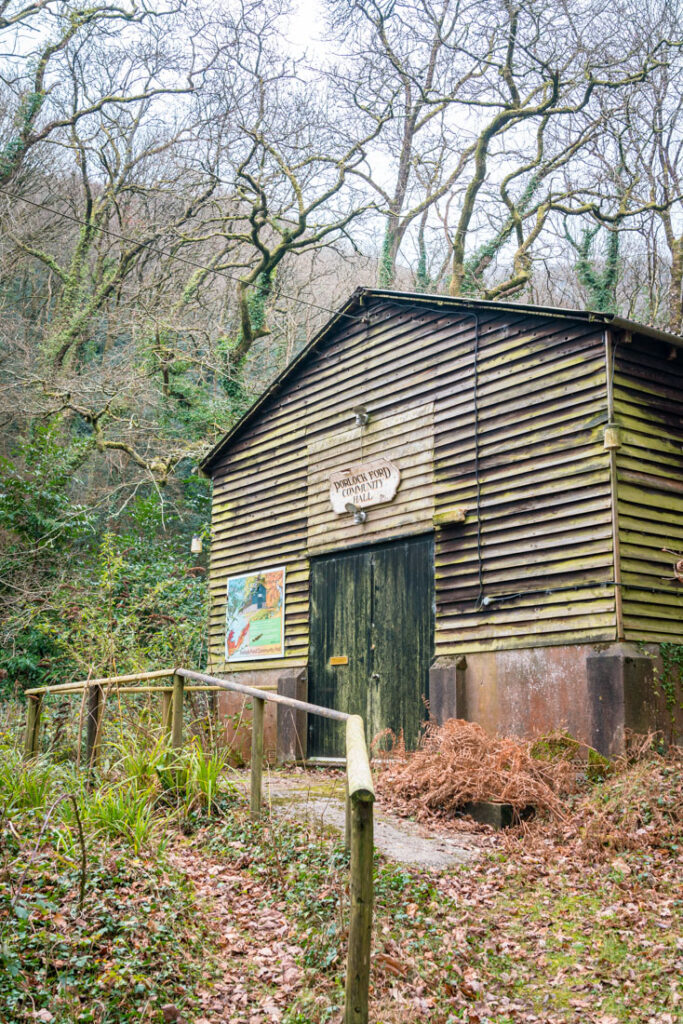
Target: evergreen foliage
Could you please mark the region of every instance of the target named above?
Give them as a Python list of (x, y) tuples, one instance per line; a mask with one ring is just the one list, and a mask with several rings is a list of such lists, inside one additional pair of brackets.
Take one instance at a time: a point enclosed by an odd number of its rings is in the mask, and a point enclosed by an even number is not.
[(579, 281), (587, 293), (587, 307), (598, 312), (618, 313), (617, 287), (621, 272), (620, 247), (620, 236), (617, 230), (608, 231), (605, 254), (601, 260), (595, 251), (596, 242), (602, 230), (600, 226), (584, 227), (578, 241), (573, 238), (565, 224), (565, 236), (576, 253), (575, 270)]
[(190, 538), (195, 532), (207, 537), (210, 502), (210, 484), (192, 472), (189, 459), (179, 465), (167, 496), (150, 485), (139, 490), (115, 518), (97, 508), (74, 501), (85, 482), (73, 473), (82, 466), (91, 444), (88, 439), (65, 444), (56, 424), (35, 428), (32, 438), (17, 445), (14, 459), (0, 460), (0, 527), (5, 541), (0, 562), (0, 596), (5, 604), (0, 651), (0, 691), (8, 695), (26, 688), (104, 672), (125, 672), (181, 663), (199, 666), (205, 664), (206, 604), (205, 558), (200, 562), (190, 554)]

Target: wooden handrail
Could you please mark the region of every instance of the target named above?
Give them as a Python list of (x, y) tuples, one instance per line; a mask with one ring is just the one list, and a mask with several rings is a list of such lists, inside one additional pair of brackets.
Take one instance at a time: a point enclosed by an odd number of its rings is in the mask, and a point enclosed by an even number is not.
[[(125, 694), (156, 693), (173, 693), (173, 685), (138, 686), (134, 685), (127, 685), (120, 687), (113, 685), (108, 688), (110, 693)], [(82, 684), (69, 686), (69, 688), (57, 691), (57, 696), (68, 696), (74, 694), (81, 694), (89, 688)], [(184, 692), (217, 692), (220, 687), (208, 685), (186, 686)], [(24, 691), (25, 695), (32, 696), (50, 694), (54, 690), (40, 688), (40, 690), (31, 690)]]
[[(269, 702), (346, 723), (346, 836), (351, 855), (350, 913), (344, 1024), (368, 1024), (369, 981), (373, 898), (373, 804), (375, 797), (362, 717), (184, 668), (175, 668), (40, 687), (25, 691), (28, 701), (25, 747), (25, 757), (32, 758), (38, 754), (41, 707), (44, 693), (68, 694), (89, 691), (94, 701), (92, 736), (89, 740), (89, 768), (95, 767), (102, 709), (100, 705), (101, 688), (111, 686), (119, 693), (161, 692), (163, 701), (162, 710), (163, 728), (176, 749), (182, 747), (184, 691), (233, 691), (253, 700), (250, 794), (251, 818), (260, 818), (262, 799), (262, 774), (265, 702)], [(164, 677), (172, 678), (172, 686), (144, 687), (135, 686), (120, 688), (122, 684), (139, 682)], [(185, 679), (201, 685), (185, 687)]]
[(350, 915), (345, 997), (345, 1011), (344, 1024), (367, 1024), (369, 1008), (369, 987), (373, 902), (373, 862), (374, 850), (373, 821), (373, 804), (375, 796), (365, 738), (363, 719), (353, 714), (346, 722), (347, 812), (347, 841), (350, 846)]
[(375, 796), (365, 738), (363, 719), (357, 715), (350, 715), (346, 723), (346, 740), (348, 791), (349, 798), (364, 801), (373, 801)]
[(150, 679), (166, 677), (171, 677), (174, 673), (174, 668), (166, 670), (157, 670), (118, 676), (114, 676), (82, 680), (68, 683), (28, 689), (23, 692), (28, 696), (34, 696), (56, 692), (64, 692), (75, 687), (80, 689), (85, 688), (140, 681)]
[(252, 818), (256, 820), (261, 815), (264, 711), (266, 701), (346, 722), (347, 817), (346, 834), (351, 856), (350, 909), (344, 1024), (368, 1024), (369, 1004), (369, 985), (374, 888), (373, 873), (374, 851), (373, 805), (375, 796), (362, 718), (288, 697), (190, 670), (178, 668), (174, 677), (205, 683), (252, 698), (254, 702), (252, 724), (250, 791), (250, 806)]
[(178, 668), (175, 673), (184, 678), (214, 685), (219, 688), (240, 693), (247, 696), (283, 705), (339, 721), (347, 721), (351, 716), (347, 713), (320, 706), (242, 684), (186, 669)]

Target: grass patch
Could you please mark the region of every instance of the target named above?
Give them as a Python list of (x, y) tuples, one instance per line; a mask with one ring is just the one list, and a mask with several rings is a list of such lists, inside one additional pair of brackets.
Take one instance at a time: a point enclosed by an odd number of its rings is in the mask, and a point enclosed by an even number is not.
[(0, 748), (0, 1019), (5, 1024), (33, 1021), (104, 1024), (162, 1021), (164, 1004), (191, 1011), (197, 1004), (196, 991), (213, 972), (215, 939), (208, 914), (185, 875), (174, 867), (167, 848), (180, 836), (206, 822), (234, 801), (234, 786), (222, 776), (223, 762), (192, 743), (179, 755), (130, 734), (124, 751), (111, 746), (97, 780), (68, 762), (53, 764), (46, 756), (26, 765), (8, 739)]

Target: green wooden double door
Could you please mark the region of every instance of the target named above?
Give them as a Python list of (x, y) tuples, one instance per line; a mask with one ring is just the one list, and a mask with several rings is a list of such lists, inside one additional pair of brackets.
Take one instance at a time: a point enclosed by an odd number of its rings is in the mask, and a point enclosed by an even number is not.
[[(404, 735), (407, 747), (414, 747), (426, 712), (423, 698), (428, 696), (428, 675), (433, 652), (434, 616), (434, 562), (433, 537), (428, 535), (320, 557), (311, 561), (309, 688), (309, 701), (364, 717), (368, 742), (385, 728)], [(308, 757), (335, 757), (344, 755), (343, 725), (309, 714)]]

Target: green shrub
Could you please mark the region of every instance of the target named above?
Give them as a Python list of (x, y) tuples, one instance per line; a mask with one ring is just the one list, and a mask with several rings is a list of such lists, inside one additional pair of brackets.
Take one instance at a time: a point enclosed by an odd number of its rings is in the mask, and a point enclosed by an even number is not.
[(95, 836), (103, 835), (115, 840), (121, 840), (130, 845), (137, 856), (144, 848), (157, 844), (160, 837), (160, 823), (154, 812), (154, 803), (152, 790), (140, 790), (135, 783), (126, 781), (116, 786), (100, 790), (92, 799), (85, 802), (83, 808), (83, 817), (85, 824), (94, 828)]

